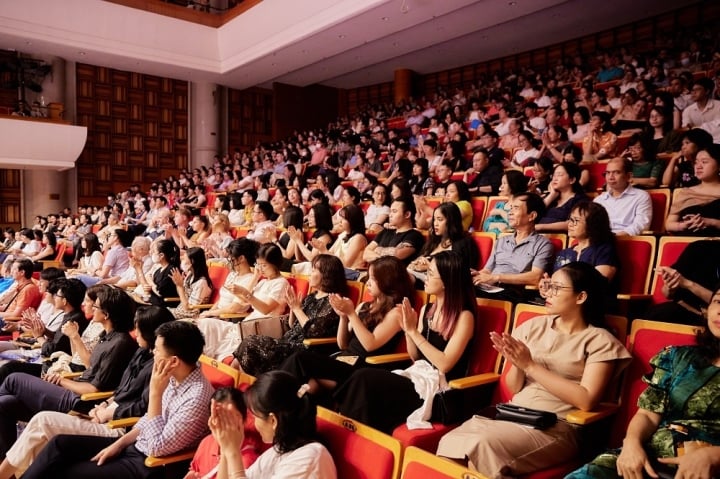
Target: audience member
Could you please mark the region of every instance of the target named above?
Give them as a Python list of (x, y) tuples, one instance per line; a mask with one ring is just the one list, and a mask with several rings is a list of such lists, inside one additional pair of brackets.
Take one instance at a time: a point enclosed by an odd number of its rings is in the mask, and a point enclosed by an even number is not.
[[(527, 321), (510, 333), (491, 333), (492, 344), (510, 364), (506, 382), (513, 396), (511, 403), (518, 406), (553, 412), (561, 419), (572, 409), (592, 410), (602, 398), (606, 390), (630, 359), (630, 355), (618, 340), (604, 328), (604, 279), (592, 266), (582, 263), (570, 263), (554, 273), (551, 279), (541, 283), (541, 292), (546, 299), (548, 314)], [(529, 473), (576, 457), (579, 452), (579, 430), (561, 420), (546, 430), (532, 429), (522, 424), (476, 416), (442, 437), (436, 454), (468, 463), (470, 467), (492, 478)]]
[(631, 236), (638, 235), (649, 228), (652, 217), (652, 203), (648, 193), (632, 186), (632, 162), (622, 158), (614, 158), (607, 163), (605, 174), (607, 189), (593, 200), (607, 209), (613, 233), (619, 236)]
[(149, 384), (149, 396), (147, 412), (129, 432), (119, 438), (75, 435), (59, 435), (54, 437), (38, 455), (23, 476), (29, 479), (49, 477), (90, 479), (101, 475), (108, 478), (146, 478), (153, 472), (143, 463), (148, 456), (165, 456), (197, 445), (208, 430), (209, 408), (213, 389), (201, 373), (197, 361), (203, 349), (204, 341), (200, 332), (192, 323), (181, 321), (172, 321), (161, 325), (157, 330), (154, 351), (154, 365)]

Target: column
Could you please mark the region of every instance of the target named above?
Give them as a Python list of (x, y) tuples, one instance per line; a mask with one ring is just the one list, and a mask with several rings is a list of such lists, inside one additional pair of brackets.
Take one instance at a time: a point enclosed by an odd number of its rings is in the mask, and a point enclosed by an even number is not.
[(202, 165), (211, 165), (215, 155), (220, 153), (219, 137), (220, 119), (220, 102), (221, 96), (218, 90), (218, 86), (214, 84), (201, 82), (191, 82), (190, 87), (190, 98), (189, 119), (190, 141), (189, 170)]
[[(71, 199), (68, 193), (69, 187), (75, 184), (74, 171), (61, 171), (41, 169), (30, 169), (22, 171), (22, 199), (21, 206), (23, 226), (32, 225), (33, 218), (37, 215), (45, 216), (50, 213), (56, 213), (68, 206), (75, 210), (77, 206), (77, 199), (74, 192)], [(52, 65), (52, 71), (44, 80), (42, 84), (42, 92), (28, 94), (28, 100), (31, 105), (35, 101), (41, 102), (41, 96), (46, 106), (52, 103), (66, 104), (66, 91), (68, 87), (66, 61), (58, 57), (44, 56), (36, 58), (44, 60)], [(73, 89), (74, 87), (74, 74), (71, 78)], [(65, 115), (63, 119), (67, 121), (72, 119)]]
[(394, 102), (397, 104), (402, 101), (408, 100), (412, 95), (413, 78), (415, 74), (412, 70), (406, 69), (399, 69), (394, 71)]

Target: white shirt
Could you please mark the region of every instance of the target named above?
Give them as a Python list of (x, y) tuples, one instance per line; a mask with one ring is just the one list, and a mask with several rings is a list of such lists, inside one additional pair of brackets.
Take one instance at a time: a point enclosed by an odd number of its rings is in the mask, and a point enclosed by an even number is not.
[(247, 479), (337, 479), (337, 472), (331, 455), (321, 443), (313, 442), (284, 454), (279, 453), (272, 447), (264, 452), (246, 472)]
[(720, 118), (720, 102), (712, 99), (709, 99), (703, 109), (701, 111), (698, 105), (694, 103), (683, 110), (682, 117), (682, 126), (685, 128), (689, 128), (698, 127), (703, 124)]
[(650, 196), (646, 191), (630, 186), (618, 196), (616, 197), (609, 192), (604, 192), (593, 200), (607, 209), (613, 233), (617, 233), (624, 232), (632, 236), (640, 234), (649, 228), (652, 217), (652, 204)]
[(277, 316), (284, 314), (287, 306), (286, 299), (286, 291), (290, 284), (285, 277), (280, 276), (273, 279), (264, 279), (258, 282), (253, 291), (253, 296), (266, 303), (271, 300), (277, 301), (278, 305), (274, 310), (267, 313), (262, 313), (255, 309), (245, 320), (251, 320), (259, 318)]

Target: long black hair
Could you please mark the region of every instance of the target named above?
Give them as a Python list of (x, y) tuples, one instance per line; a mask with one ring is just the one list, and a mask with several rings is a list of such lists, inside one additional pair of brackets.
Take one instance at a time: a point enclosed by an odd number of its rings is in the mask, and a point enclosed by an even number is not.
[(287, 372), (279, 370), (262, 373), (245, 393), (245, 400), (250, 411), (257, 417), (266, 419), (272, 414), (277, 422), (273, 439), (273, 446), (277, 452), (283, 454), (297, 449), (316, 440), (316, 407), (307, 394), (300, 394), (301, 384), (294, 376)]

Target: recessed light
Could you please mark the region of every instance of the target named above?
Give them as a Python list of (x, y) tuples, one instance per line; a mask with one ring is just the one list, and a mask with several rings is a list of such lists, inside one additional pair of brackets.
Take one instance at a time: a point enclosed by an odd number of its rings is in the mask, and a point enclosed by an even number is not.
[(509, 7), (510, 6), (514, 6), (517, 5), (517, 2), (515, 1), (512, 1), (508, 2)]
[(79, 51), (81, 52), (78, 52), (80, 56), (85, 56), (86, 54), (87, 53), (83, 51)]
[(389, 17), (385, 16), (384, 16), (380, 19), (383, 21), (388, 21), (389, 19)]
[(346, 38), (346, 35), (345, 34), (341, 34), (337, 36), (339, 37), (338, 38), (342, 39)]
[(29, 46), (33, 44), (32, 43), (31, 41), (26, 41), (25, 44)]

